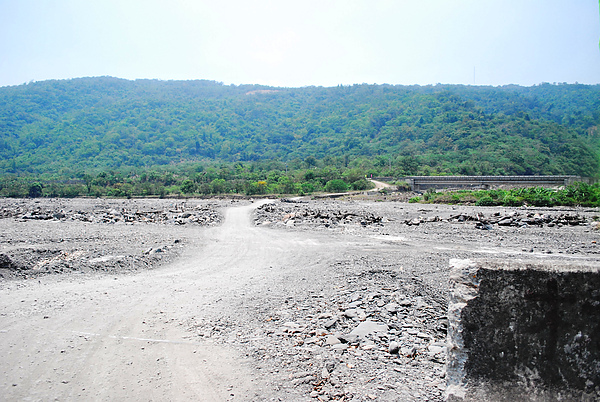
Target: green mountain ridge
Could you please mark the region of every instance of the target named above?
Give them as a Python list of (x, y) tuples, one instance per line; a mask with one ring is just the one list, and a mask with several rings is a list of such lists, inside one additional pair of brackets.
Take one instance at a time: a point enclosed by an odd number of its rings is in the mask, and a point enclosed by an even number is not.
[(397, 175), (430, 174), (569, 174), (598, 177), (599, 167), (600, 85), (543, 84), (531, 87), (477, 87), (457, 85), (416, 86), (362, 85), (330, 87), (279, 88), (256, 85), (228, 85), (206, 80), (190, 81), (127, 80), (109, 77), (98, 77), (39, 82), (0, 88), (0, 173), (26, 175), (60, 174), (65, 177), (74, 177), (85, 172), (140, 169), (198, 163), (279, 161), (293, 163), (322, 159), (325, 164), (378, 166), (381, 172)]

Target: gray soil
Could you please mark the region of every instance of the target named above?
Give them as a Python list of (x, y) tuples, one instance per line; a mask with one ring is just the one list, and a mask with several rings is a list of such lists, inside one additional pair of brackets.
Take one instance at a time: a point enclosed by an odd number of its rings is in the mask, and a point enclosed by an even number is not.
[(600, 262), (599, 232), (590, 225), (598, 211), (587, 209), (546, 209), (459, 207), (391, 202), (292, 199), (284, 201), (132, 200), (1, 200), (0, 208), (0, 399), (7, 400), (307, 400), (441, 400), (445, 384), (445, 352), (448, 262), (452, 258), (528, 259)]

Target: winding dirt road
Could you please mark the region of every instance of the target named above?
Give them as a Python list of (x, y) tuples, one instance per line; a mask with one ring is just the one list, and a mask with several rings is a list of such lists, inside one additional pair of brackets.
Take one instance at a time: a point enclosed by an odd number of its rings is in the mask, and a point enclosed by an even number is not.
[[(190, 239), (183, 256), (171, 265), (152, 271), (127, 275), (78, 278), (55, 277), (26, 282), (15, 282), (6, 286), (0, 296), (0, 399), (7, 400), (231, 400), (261, 398), (260, 380), (236, 353), (190, 336), (184, 325), (191, 318), (199, 320), (224, 314), (238, 295), (249, 292), (268, 294), (272, 267), (290, 258), (290, 251), (301, 250), (308, 263), (311, 246), (320, 247), (317, 241), (286, 235), (251, 225), (249, 213), (261, 203), (248, 206), (227, 209), (224, 225), (218, 228), (197, 230), (195, 238)], [(294, 255), (295, 267), (304, 257)]]
[(393, 187), (393, 186), (387, 183), (371, 179), (368, 180), (373, 183), (375, 186), (375, 190), (377, 191), (385, 188), (389, 188)]

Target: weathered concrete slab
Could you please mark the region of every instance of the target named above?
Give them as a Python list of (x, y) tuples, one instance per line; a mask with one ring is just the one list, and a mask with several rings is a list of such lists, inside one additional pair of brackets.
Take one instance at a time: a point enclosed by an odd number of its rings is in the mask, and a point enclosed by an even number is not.
[(491, 186), (503, 185), (524, 186), (560, 186), (572, 184), (573, 182), (582, 180), (581, 176), (412, 176), (404, 178), (410, 184), (413, 191), (417, 191), (431, 189), (438, 189), (454, 187), (475, 188), (488, 188)]
[(451, 260), (448, 344), (447, 389), (447, 400), (529, 400), (533, 401), (564, 400), (600, 400), (600, 267), (587, 265), (565, 265), (561, 262), (514, 262)]

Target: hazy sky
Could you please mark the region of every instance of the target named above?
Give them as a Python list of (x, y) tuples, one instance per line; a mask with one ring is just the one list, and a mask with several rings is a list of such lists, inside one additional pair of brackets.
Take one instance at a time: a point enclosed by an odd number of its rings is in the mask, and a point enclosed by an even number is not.
[(488, 85), (518, 84), (531, 85), (543, 82), (600, 83), (600, 18), (597, 0), (299, 0), (293, 1), (235, 0), (0, 0), (0, 86), (21, 84), (28, 81), (106, 75), (124, 78), (207, 79), (236, 84), (261, 84), (292, 87), (309, 85), (330, 86), (359, 83), (422, 84), (446, 83)]

